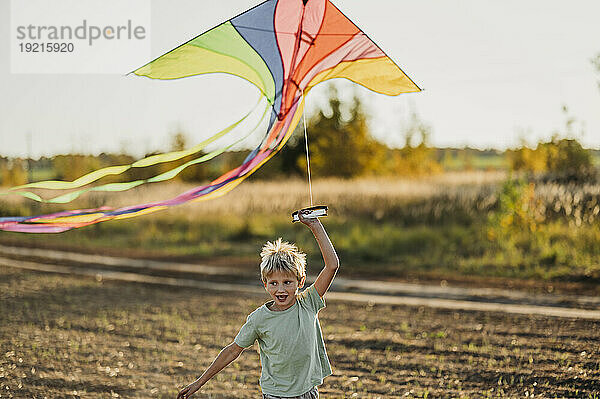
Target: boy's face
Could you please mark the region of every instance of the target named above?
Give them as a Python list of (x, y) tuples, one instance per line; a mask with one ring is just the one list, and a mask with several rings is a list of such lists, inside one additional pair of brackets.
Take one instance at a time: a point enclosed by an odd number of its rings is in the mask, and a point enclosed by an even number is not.
[(290, 308), (295, 303), (296, 299), (297, 290), (304, 285), (305, 276), (299, 282), (294, 274), (278, 271), (277, 271), (269, 275), (264, 283), (265, 288), (273, 300), (274, 301), (273, 310), (277, 310), (281, 311)]

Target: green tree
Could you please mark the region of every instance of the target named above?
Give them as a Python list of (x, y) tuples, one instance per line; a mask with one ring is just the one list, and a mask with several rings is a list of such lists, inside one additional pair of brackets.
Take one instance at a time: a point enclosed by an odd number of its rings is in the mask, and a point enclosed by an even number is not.
[(529, 148), (523, 140), (519, 148), (512, 150), (507, 150), (507, 155), (509, 159), (511, 170), (518, 171), (524, 171), (537, 174), (540, 173), (545, 173), (547, 170), (547, 156), (546, 154), (547, 148), (538, 144), (536, 148)]
[(581, 180), (585, 181), (591, 179), (594, 174), (594, 169), (591, 151), (583, 148), (581, 144), (575, 139), (570, 139), (565, 138), (561, 139), (553, 139), (551, 143), (545, 143), (548, 148), (547, 153), (547, 164), (548, 172), (557, 178), (563, 180)]
[[(309, 122), (308, 131), (311, 168), (315, 175), (322, 176), (333, 176), (348, 178), (377, 172), (386, 148), (371, 136), (368, 127), (368, 118), (359, 98), (355, 94), (347, 120), (343, 116), (342, 103), (334, 86), (330, 86), (329, 101), (330, 114), (326, 114), (322, 109)], [(306, 170), (306, 162), (301, 156), (298, 161), (302, 170)]]
[(414, 110), (410, 116), (408, 123), (404, 126), (403, 131), (405, 142), (404, 146), (393, 154), (392, 167), (393, 174), (408, 175), (419, 175), (435, 173), (441, 171), (441, 166), (436, 159), (436, 152), (434, 148), (429, 146), (428, 142), (431, 132), (431, 127), (422, 121)]
[(555, 132), (550, 142), (540, 142), (534, 150), (524, 145), (520, 148), (513, 150), (508, 153), (512, 170), (538, 174), (544, 173), (553, 180), (584, 181), (594, 179), (596, 173), (593, 163), (592, 151), (585, 149), (575, 137), (583, 135), (583, 129), (577, 126), (576, 119), (569, 115), (568, 108), (564, 105), (563, 109), (566, 119), (564, 132)]

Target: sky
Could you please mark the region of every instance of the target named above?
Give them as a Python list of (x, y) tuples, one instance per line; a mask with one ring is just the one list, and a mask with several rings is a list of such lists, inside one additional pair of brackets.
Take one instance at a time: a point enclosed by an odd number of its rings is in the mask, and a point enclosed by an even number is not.
[[(600, 2), (593, 0), (558, 1), (417, 0), (332, 0), (335, 4), (390, 56), (425, 91), (393, 97), (372, 93), (357, 85), (341, 82), (339, 89), (344, 99), (356, 92), (364, 102), (371, 116), (370, 125), (375, 136), (392, 147), (402, 145), (402, 127), (413, 110), (431, 128), (430, 145), (444, 147), (509, 148), (550, 138), (554, 132), (564, 132), (566, 116), (561, 108), (567, 105), (570, 117), (576, 120), (575, 136), (588, 148), (600, 148), (600, 74), (590, 62), (600, 51)], [(137, 156), (156, 150), (167, 151), (174, 132), (184, 131), (191, 146), (238, 119), (253, 106), (258, 95), (255, 88), (240, 78), (224, 75), (206, 75), (172, 81), (155, 81), (126, 73), (260, 2), (247, 0), (200, 1), (196, 0), (153, 0), (146, 5), (150, 11), (150, 54), (141, 54), (119, 73), (11, 73), (11, 2), (0, 0), (0, 155), (38, 157), (70, 152), (97, 154), (104, 151), (124, 151)], [(326, 103), (327, 87), (321, 84), (307, 96), (307, 115)]]

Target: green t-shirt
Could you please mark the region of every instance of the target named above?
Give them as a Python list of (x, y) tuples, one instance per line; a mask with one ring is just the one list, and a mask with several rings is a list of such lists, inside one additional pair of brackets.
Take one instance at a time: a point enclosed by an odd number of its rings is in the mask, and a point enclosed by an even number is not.
[(301, 293), (297, 295), (296, 302), (289, 308), (283, 311), (273, 311), (268, 308), (266, 303), (250, 314), (234, 340), (237, 345), (245, 348), (251, 346), (257, 339), (259, 344), (262, 370), (260, 384), (263, 393), (276, 396), (298, 396), (321, 384), (325, 377), (333, 373), (327, 355), (317, 314), (319, 310), (325, 307), (325, 301), (319, 296), (315, 287), (312, 285)]

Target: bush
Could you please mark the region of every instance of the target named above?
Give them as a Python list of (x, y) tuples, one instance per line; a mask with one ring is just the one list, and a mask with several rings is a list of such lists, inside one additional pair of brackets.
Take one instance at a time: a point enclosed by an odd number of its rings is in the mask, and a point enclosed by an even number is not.
[(528, 148), (524, 146), (515, 150), (511, 150), (507, 151), (512, 171), (522, 171), (538, 177), (543, 181), (564, 182), (591, 182), (597, 180), (597, 172), (593, 164), (592, 152), (588, 149), (584, 149), (580, 143), (575, 139), (564, 138), (560, 139), (556, 136), (549, 142), (543, 143), (539, 143), (535, 149)]

